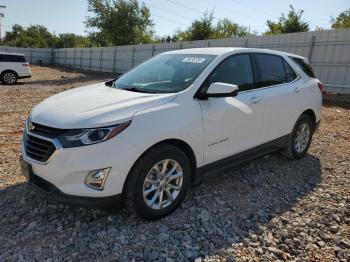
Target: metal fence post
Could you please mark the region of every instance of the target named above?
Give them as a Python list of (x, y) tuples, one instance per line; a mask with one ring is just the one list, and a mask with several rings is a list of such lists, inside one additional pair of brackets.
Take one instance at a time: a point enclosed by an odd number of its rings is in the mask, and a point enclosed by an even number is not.
[(82, 68), (83, 52), (83, 50), (81, 47), (80, 52), (80, 68)]
[(131, 67), (132, 69), (134, 66), (134, 60), (135, 50), (135, 46), (133, 46), (132, 51)]
[(89, 68), (91, 71), (92, 67), (92, 53), (93, 51), (91, 47), (90, 49), (89, 62)]
[(117, 73), (116, 70), (117, 69), (116, 66), (116, 60), (117, 50), (117, 46), (115, 46), (114, 49), (113, 64), (113, 73)]
[(63, 49), (65, 50), (65, 57), (64, 64), (66, 67), (67, 63), (66, 61), (67, 59), (67, 48)]
[(55, 65), (55, 55), (56, 53), (54, 48), (51, 48), (51, 64), (54, 65)]
[(100, 56), (100, 60), (99, 69), (100, 73), (102, 70), (102, 64), (103, 52), (103, 48), (101, 46)]
[(155, 50), (155, 45), (153, 43), (152, 48), (152, 53), (151, 55), (153, 58)]
[(75, 69), (76, 68), (75, 64), (76, 58), (76, 48), (74, 48), (73, 61), (73, 68)]
[(316, 36), (314, 35), (313, 35), (311, 40), (311, 44), (309, 53), (308, 58), (309, 62), (311, 63), (312, 56), (314, 47), (315, 45)]

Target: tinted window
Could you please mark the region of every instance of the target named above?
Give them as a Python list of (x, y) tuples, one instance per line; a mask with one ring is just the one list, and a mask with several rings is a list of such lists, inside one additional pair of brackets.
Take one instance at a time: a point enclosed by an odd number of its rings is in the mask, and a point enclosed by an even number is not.
[(304, 59), (297, 58), (293, 57), (290, 57), (302, 70), (304, 73), (313, 78), (316, 78), (312, 67), (308, 60)]
[(255, 57), (258, 69), (257, 76), (257, 87), (261, 87), (274, 85), (281, 84), (287, 82), (287, 79), (282, 58), (278, 56), (274, 55), (262, 54), (255, 54)]
[(211, 83), (219, 82), (233, 84), (238, 86), (241, 91), (248, 90), (253, 88), (253, 82), (254, 84), (252, 66), (249, 54), (243, 54), (241, 55), (235, 55), (228, 58), (221, 63), (211, 74), (208, 79), (207, 87), (209, 87)]
[(24, 56), (14, 55), (12, 55), (0, 54), (0, 62), (26, 62), (26, 60)]
[(287, 81), (290, 82), (296, 79), (297, 78), (297, 74), (295, 72), (288, 63), (284, 60), (284, 63), (286, 75)]

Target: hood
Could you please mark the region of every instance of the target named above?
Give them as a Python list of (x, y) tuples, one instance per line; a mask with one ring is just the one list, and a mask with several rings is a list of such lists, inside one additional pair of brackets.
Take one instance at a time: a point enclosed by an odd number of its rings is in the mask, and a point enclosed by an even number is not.
[(109, 87), (103, 83), (99, 83), (93, 85), (72, 89), (53, 96), (43, 101), (32, 110), (31, 116), (31, 120), (36, 123), (52, 127), (65, 129), (86, 128), (102, 127), (116, 124), (131, 120), (132, 116), (137, 112), (170, 102), (176, 97), (176, 94), (151, 94), (121, 90)]

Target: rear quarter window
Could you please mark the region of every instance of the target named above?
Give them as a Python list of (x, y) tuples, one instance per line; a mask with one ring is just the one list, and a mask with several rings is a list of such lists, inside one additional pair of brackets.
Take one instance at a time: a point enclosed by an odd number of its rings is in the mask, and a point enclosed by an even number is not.
[(310, 77), (315, 78), (316, 78), (314, 71), (310, 63), (307, 59), (303, 59), (294, 57), (288, 57), (290, 58), (297, 64), (302, 71)]
[(12, 55), (0, 54), (0, 62), (18, 62), (23, 63), (27, 62), (24, 56), (18, 55)]

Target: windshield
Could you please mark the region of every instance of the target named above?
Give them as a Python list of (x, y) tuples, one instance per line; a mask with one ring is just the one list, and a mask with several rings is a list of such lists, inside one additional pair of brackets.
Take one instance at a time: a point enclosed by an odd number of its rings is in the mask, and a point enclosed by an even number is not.
[(197, 77), (216, 56), (212, 55), (171, 54), (165, 54), (163, 55), (159, 55), (149, 60), (122, 76), (114, 82), (113, 87), (126, 90), (149, 93), (174, 93), (179, 92), (190, 86)]

